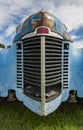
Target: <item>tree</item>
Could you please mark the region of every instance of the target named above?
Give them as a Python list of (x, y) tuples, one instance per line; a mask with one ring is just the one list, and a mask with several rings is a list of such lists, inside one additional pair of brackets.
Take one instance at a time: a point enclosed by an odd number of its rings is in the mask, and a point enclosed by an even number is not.
[(0, 44), (0, 48), (5, 48), (5, 45), (1, 43)]

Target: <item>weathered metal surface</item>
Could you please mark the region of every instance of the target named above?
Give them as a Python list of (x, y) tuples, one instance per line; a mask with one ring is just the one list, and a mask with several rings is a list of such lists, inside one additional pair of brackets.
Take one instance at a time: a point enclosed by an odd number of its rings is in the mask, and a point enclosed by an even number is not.
[(47, 103), (45, 103), (45, 115), (43, 116), (45, 116), (51, 113), (57, 109), (61, 103), (62, 101), (62, 95), (63, 94), (59, 95), (56, 99), (51, 101)]
[(14, 47), (13, 45), (10, 49), (1, 49), (0, 47), (0, 95), (1, 97), (5, 97), (8, 96), (8, 90), (10, 89), (14, 89), (15, 91), (16, 87), (16, 47), (14, 43)]
[(69, 87), (71, 91), (72, 89), (77, 91), (77, 96), (83, 98), (83, 48), (75, 48), (72, 46), (70, 46), (70, 80)]
[[(40, 115), (47, 115), (56, 110), (61, 103), (61, 102), (65, 101), (69, 98), (69, 94), (71, 90), (75, 90), (77, 92), (77, 96), (81, 98), (83, 98), (83, 48), (77, 49), (79, 48), (74, 48), (70, 41), (68, 40), (72, 41), (68, 33), (67, 35), (67, 31), (66, 28), (57, 18), (46, 12), (39, 12), (39, 13), (32, 15), (21, 24), (19, 26), (17, 30), (17, 33), (14, 40), (15, 41), (17, 40), (18, 42), (14, 42), (12, 48), (8, 49), (0, 49), (0, 97), (4, 97), (8, 96), (8, 91), (11, 90), (15, 91), (17, 99), (23, 102), (25, 106), (26, 106), (31, 110), (36, 113)], [(44, 26), (49, 27), (51, 31), (61, 35), (63, 36), (63, 41), (55, 37), (47, 36), (49, 37), (48, 44), (46, 47), (49, 47), (49, 49), (47, 48), (47, 53), (46, 51), (45, 45), (46, 45), (46, 41), (45, 40), (46, 36), (41, 37), (39, 41), (39, 43), (35, 36), (32, 43), (28, 37), (29, 42), (27, 42), (27, 39), (24, 39), (25, 45), (23, 43), (24, 49), (18, 45), (16, 44), (20, 43), (19, 38), (20, 40), (22, 36), (35, 30), (35, 28), (40, 26)], [(25, 95), (24, 90), (24, 86), (23, 84), (19, 84), (24, 81), (22, 79), (23, 76), (25, 77), (25, 82), (27, 82), (31, 84), (28, 89), (28, 92), (32, 93), (35, 89), (34, 85), (40, 88), (40, 93), (35, 93), (40, 96), (38, 101), (34, 99), (28, 95)], [(34, 44), (36, 44), (41, 43), (42, 40), (41, 49), (38, 49), (38, 44), (35, 48)], [(47, 79), (49, 89), (49, 93), (45, 87), (46, 81)], [(69, 48), (68, 49), (66, 45), (66, 50), (63, 43), (67, 43), (68, 46), (69, 44)], [(64, 84), (68, 85), (64, 88), (62, 81), (64, 78)], [(41, 65), (37, 64), (39, 59), (41, 59)], [(62, 51), (60, 50), (62, 44), (63, 48), (62, 53), (57, 53)], [(49, 96), (55, 96), (52, 98), (48, 101)], [(62, 54), (62, 62), (58, 62), (59, 59), (60, 61), (61, 56)], [(38, 72), (40, 69), (41, 67), (41, 72), (40, 71), (38, 76), (37, 70)], [(33, 46), (28, 46), (26, 45), (31, 45), (29, 44), (33, 44)], [(61, 85), (57, 84), (59, 81), (59, 84), (61, 80)], [(54, 42), (50, 41), (50, 37)], [(33, 52), (29, 50), (33, 48)], [(42, 54), (40, 54), (39, 51), (41, 50)], [(57, 88), (61, 86), (61, 87), (60, 90)], [(54, 40), (55, 38), (57, 41), (56, 43)], [(25, 59), (22, 58), (23, 54)], [(64, 68), (64, 72), (66, 73), (63, 73), (63, 67)], [(46, 69), (45, 67), (45, 63), (47, 67)], [(23, 71), (25, 71), (24, 75), (23, 75)], [(55, 89), (54, 89), (52, 85), (54, 85)], [(39, 77), (39, 75), (41, 80), (40, 82)], [(33, 59), (34, 61), (35, 65), (33, 63)], [(61, 65), (62, 67), (63, 65), (62, 70), (61, 69)], [(46, 53), (47, 55), (47, 60), (46, 57)], [(21, 51), (18, 49), (22, 49)], [(63, 58), (63, 54), (65, 54), (64, 56)], [(29, 81), (27, 80), (29, 77)], [(37, 79), (36, 81), (35, 83), (35, 79)], [(40, 83), (41, 83), (41, 87), (40, 87)], [(51, 46), (52, 43), (53, 46)], [(45, 73), (48, 72), (50, 73)], [(60, 78), (62, 79), (57, 79)], [(19, 76), (19, 80), (18, 79)]]
[(18, 26), (16, 32), (17, 32), (15, 37), (14, 38), (13, 42), (17, 41), (17, 40), (21, 39), (21, 37), (29, 33), (34, 32), (36, 27), (44, 26), (49, 27), (50, 31), (51, 31), (60, 35), (64, 38), (63, 39), (72, 41), (71, 40), (70, 34), (67, 32), (67, 29), (65, 25), (57, 18), (51, 14), (47, 12), (41, 12), (43, 11), (39, 12), (35, 14), (34, 14), (29, 17), (22, 23)]
[(41, 39), (41, 97), (42, 109), (42, 113), (44, 116), (45, 112), (45, 36), (42, 36)]

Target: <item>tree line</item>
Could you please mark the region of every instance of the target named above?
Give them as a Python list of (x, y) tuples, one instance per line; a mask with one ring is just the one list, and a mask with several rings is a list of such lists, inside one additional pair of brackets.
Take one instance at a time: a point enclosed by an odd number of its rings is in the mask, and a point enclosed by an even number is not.
[(1, 43), (0, 44), (0, 48), (7, 48), (7, 49), (11, 48), (11, 45), (7, 45), (7, 47), (5, 47), (5, 45)]

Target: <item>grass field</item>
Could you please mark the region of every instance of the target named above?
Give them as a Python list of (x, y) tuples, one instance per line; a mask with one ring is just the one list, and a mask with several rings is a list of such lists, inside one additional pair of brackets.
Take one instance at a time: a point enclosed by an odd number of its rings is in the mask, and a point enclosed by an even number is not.
[(51, 114), (46, 117), (41, 117), (32, 112), (28, 109), (21, 103), (17, 101), (13, 102), (8, 102), (4, 101), (3, 103), (0, 103), (0, 130), (83, 130), (83, 104), (80, 105), (78, 104), (63, 103), (55, 112)]

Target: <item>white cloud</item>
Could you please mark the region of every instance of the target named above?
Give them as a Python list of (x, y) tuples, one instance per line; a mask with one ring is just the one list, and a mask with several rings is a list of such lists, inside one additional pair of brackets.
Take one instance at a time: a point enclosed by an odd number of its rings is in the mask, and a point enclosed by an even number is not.
[(83, 40), (75, 42), (74, 41), (73, 46), (76, 48), (83, 48)]
[[(0, 28), (1, 30), (3, 26), (4, 27), (6, 25), (8, 25), (13, 22), (13, 21), (16, 15), (17, 16), (21, 16), (22, 14), (22, 10), (23, 8), (27, 8), (28, 9), (30, 5), (31, 5), (33, 0), (29, 1), (25, 0), (6, 0), (8, 1), (2, 0), (4, 1), (0, 0)], [(26, 11), (25, 14), (27, 13)]]
[(69, 30), (71, 31), (72, 29), (76, 29), (80, 27), (82, 24), (83, 26), (83, 20), (82, 16), (83, 8), (82, 6), (72, 5), (67, 5), (63, 7), (59, 7), (57, 10), (57, 13), (58, 15), (66, 25), (67, 25)]
[(4, 33), (5, 33), (5, 37), (8, 37), (13, 35), (14, 33), (15, 35), (16, 25), (12, 25), (8, 27)]
[(75, 35), (73, 35), (71, 36), (73, 40), (77, 38), (77, 36)]

